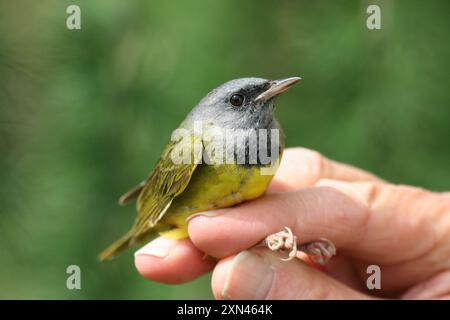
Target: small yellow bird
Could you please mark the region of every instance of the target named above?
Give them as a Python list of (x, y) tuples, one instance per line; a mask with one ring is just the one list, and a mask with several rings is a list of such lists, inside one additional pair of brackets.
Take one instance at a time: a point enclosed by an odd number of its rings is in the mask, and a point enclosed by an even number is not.
[[(212, 91), (198, 103), (174, 133), (190, 133), (187, 137), (172, 139), (166, 147), (157, 165), (148, 178), (119, 198), (119, 204), (124, 204), (137, 195), (137, 216), (131, 230), (99, 255), (100, 260), (110, 259), (128, 247), (148, 240), (159, 233), (163, 237), (182, 239), (188, 237), (186, 218), (196, 213), (212, 209), (228, 207), (256, 198), (264, 194), (275, 172), (274, 168), (281, 158), (284, 145), (284, 136), (280, 126), (274, 115), (274, 98), (300, 80), (299, 76), (278, 80), (270, 80), (258, 78), (243, 78), (230, 81)], [(180, 151), (187, 151), (180, 162)], [(199, 125), (201, 133), (196, 129)], [(225, 152), (221, 149), (225, 144)], [(232, 152), (228, 152), (230, 144)]]

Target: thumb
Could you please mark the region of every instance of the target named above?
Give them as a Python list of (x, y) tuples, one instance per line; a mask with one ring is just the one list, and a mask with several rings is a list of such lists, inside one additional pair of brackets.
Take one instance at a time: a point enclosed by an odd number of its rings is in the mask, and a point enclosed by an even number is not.
[(319, 270), (310, 267), (298, 260), (288, 261), (281, 261), (280, 255), (264, 249), (254, 249), (250, 251), (243, 251), (237, 255), (222, 260), (215, 268), (212, 279), (212, 285), (214, 294), (217, 299), (231, 299), (235, 300), (256, 299), (369, 299), (370, 297), (354, 290), (337, 281)]

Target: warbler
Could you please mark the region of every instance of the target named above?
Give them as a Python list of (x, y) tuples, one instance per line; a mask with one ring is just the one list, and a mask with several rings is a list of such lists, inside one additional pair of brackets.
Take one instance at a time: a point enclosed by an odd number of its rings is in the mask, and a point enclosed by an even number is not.
[[(284, 146), (284, 135), (280, 125), (274, 115), (274, 101), (277, 96), (299, 81), (300, 77), (292, 77), (279, 80), (271, 80), (252, 77), (232, 80), (221, 85), (206, 95), (191, 111), (172, 136), (153, 172), (141, 183), (120, 197), (119, 204), (124, 204), (136, 196), (137, 217), (131, 229), (121, 238), (110, 246), (99, 255), (100, 260), (110, 259), (128, 247), (148, 240), (157, 235), (174, 239), (183, 239), (188, 237), (187, 220), (193, 213), (232, 206), (259, 197), (264, 194), (275, 173), (276, 167), (281, 158)], [(218, 133), (226, 131), (225, 137)], [(184, 133), (183, 140), (179, 137)]]

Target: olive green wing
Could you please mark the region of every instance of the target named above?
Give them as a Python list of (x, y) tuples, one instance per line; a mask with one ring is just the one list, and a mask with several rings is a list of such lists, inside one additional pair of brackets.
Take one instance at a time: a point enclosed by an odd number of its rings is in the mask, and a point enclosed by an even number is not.
[[(134, 238), (136, 238), (144, 233), (158, 222), (163, 216), (171, 204), (173, 199), (184, 191), (188, 184), (196, 167), (198, 162), (194, 156), (192, 150), (197, 150), (192, 146), (199, 145), (198, 151), (202, 151), (203, 147), (201, 143), (201, 139), (197, 137), (193, 137), (190, 139), (182, 139), (179, 141), (170, 142), (166, 147), (157, 165), (144, 184), (137, 200), (137, 210), (138, 212), (134, 227)], [(189, 152), (189, 161), (183, 161), (189, 163), (178, 163), (181, 161), (173, 161), (172, 152), (178, 152), (182, 149), (185, 152)]]

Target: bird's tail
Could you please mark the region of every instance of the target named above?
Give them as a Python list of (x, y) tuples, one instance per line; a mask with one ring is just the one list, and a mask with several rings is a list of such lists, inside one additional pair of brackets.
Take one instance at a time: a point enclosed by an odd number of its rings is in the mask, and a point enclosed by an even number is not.
[(111, 259), (129, 247), (132, 243), (133, 234), (133, 230), (131, 230), (128, 232), (118, 240), (112, 244), (102, 252), (99, 254), (98, 259), (101, 261), (107, 260)]

